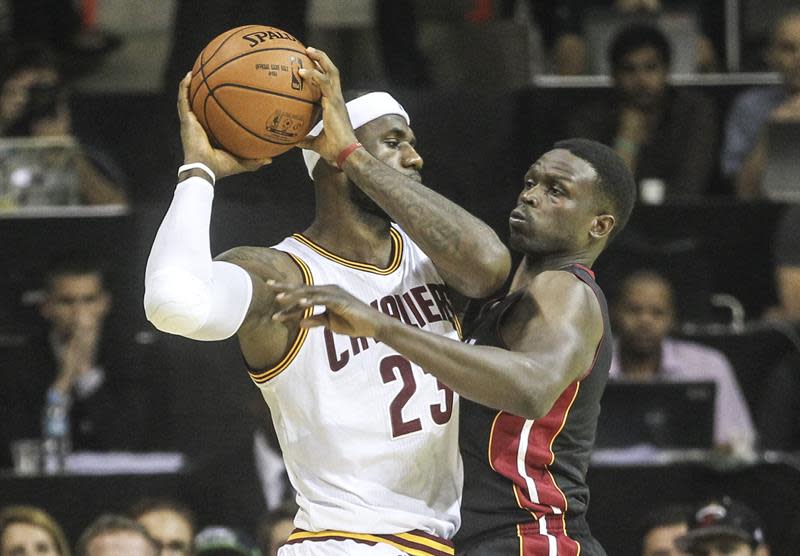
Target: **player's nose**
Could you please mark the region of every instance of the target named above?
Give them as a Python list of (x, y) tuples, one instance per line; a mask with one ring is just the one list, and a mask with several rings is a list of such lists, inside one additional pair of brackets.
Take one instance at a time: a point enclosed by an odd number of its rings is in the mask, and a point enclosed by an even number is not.
[(409, 144), (405, 150), (404, 148), (403, 154), (403, 158), (402, 162), (404, 167), (412, 167), (418, 171), (422, 169), (424, 161), (420, 154), (416, 151), (414, 147)]
[(524, 203), (535, 207), (539, 207), (539, 200), (537, 191), (537, 187), (530, 187), (523, 190), (520, 195), (520, 200)]

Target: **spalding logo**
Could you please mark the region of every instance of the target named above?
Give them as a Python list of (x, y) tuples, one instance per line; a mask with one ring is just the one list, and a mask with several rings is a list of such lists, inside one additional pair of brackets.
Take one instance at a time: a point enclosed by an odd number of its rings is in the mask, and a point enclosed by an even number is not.
[(250, 33), (242, 36), (242, 38), (248, 41), (251, 48), (263, 43), (268, 40), (281, 39), (296, 42), (298, 41), (291, 35), (285, 32), (279, 31), (257, 31), (259, 32)]

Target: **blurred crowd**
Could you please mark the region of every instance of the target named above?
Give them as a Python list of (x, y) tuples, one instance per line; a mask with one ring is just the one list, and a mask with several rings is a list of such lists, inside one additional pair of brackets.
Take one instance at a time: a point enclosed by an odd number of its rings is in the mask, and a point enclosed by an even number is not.
[[(83, 529), (73, 548), (58, 522), (43, 509), (31, 506), (10, 506), (0, 509), (0, 556), (137, 556), (275, 556), (293, 529), (291, 507), (283, 507), (265, 516), (259, 524), (256, 537), (252, 537), (244, 531), (226, 526), (208, 526), (198, 530), (192, 511), (180, 502), (164, 497), (136, 501), (125, 514), (101, 514)], [(637, 554), (644, 556), (707, 556), (711, 555), (770, 556), (770, 548), (766, 542), (761, 518), (754, 510), (738, 500), (724, 496), (700, 504), (695, 507), (677, 505), (653, 506), (640, 521)]]
[[(176, 0), (171, 54), (162, 69), (166, 101), (207, 40), (228, 28), (254, 21), (269, 22), (330, 53), (351, 89), (382, 88), (442, 92), (530, 88), (542, 74), (565, 77), (567, 86), (596, 85), (579, 79), (605, 72), (602, 92), (556, 116), (545, 135), (588, 137), (612, 146), (635, 173), (640, 205), (675, 206), (670, 227), (681, 227), (684, 207), (721, 198), (738, 206), (781, 205), (772, 224), (770, 267), (753, 268), (774, 286), (775, 300), (745, 321), (738, 301), (715, 298), (713, 305), (731, 311), (724, 318), (704, 320), (700, 334), (688, 314), (699, 308), (689, 296), (704, 286), (669, 268), (669, 245), (656, 245), (635, 230), (618, 242), (631, 253), (609, 289), (615, 341), (611, 383), (712, 383), (715, 391), (708, 451), (746, 463), (765, 450), (800, 455), (800, 208), (775, 195), (781, 153), (800, 151), (800, 108), (800, 9), (790, 1), (763, 6), (761, 22), (746, 21), (737, 38), (727, 34), (725, 3), (648, 0), (539, 1), (485, 0), (434, 2), (357, 0), (272, 2)], [(23, 474), (68, 472), (65, 458), (72, 452), (175, 452), (203, 444), (202, 434), (185, 426), (213, 393), (185, 382), (194, 373), (241, 364), (236, 355), (193, 369), (194, 360), (207, 353), (180, 340), (166, 339), (144, 325), (129, 285), (140, 278), (113, 281), (117, 260), (141, 259), (134, 266), (143, 272), (144, 256), (133, 246), (117, 245), (117, 252), (98, 254), (96, 246), (84, 243), (54, 254), (44, 246), (12, 259), (36, 261), (28, 275), (9, 273), (5, 279), (25, 288), (7, 287), (0, 320), (0, 467)], [(165, 199), (150, 194), (162, 184), (140, 184), (136, 160), (168, 160), (174, 146), (145, 136), (137, 144), (149, 146), (123, 160), (115, 143), (96, 144), (91, 123), (76, 117), (74, 81), (96, 71), (125, 44), (123, 38), (97, 25), (89, 3), (66, 0), (0, 0), (0, 221), (5, 226), (27, 210), (48, 207), (119, 207), (134, 214)], [(127, 513), (101, 515), (70, 541), (46, 508), (14, 505), (0, 509), (0, 556), (122, 554), (163, 555), (273, 555), (292, 530), (293, 495), (267, 409), (254, 388), (232, 414), (237, 432), (218, 445), (192, 451), (184, 499), (131, 499)], [(695, 499), (690, 507), (652, 507), (640, 531), (641, 555), (718, 554), (768, 555), (759, 515), (745, 504), (720, 495), (715, 501)], [(674, 75), (735, 76), (739, 71), (767, 78), (745, 82), (727, 102), (699, 87), (680, 86)], [(738, 16), (758, 13), (760, 2), (742, 2)], [(59, 246), (49, 227), (46, 213), (38, 233)], [(800, 162), (791, 175), (797, 202), (800, 198)], [(710, 264), (698, 255), (687, 264), (695, 269)], [(630, 445), (664, 440), (630, 437)], [(225, 424), (209, 440), (226, 436)], [(675, 448), (672, 437), (657, 447)], [(116, 116), (99, 113), (93, 122)], [(238, 370), (223, 368), (226, 378)]]

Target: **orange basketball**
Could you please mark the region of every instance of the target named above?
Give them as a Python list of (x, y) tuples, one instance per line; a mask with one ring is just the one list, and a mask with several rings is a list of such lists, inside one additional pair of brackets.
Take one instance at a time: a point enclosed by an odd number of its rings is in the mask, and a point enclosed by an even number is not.
[(313, 61), (306, 55), (304, 45), (291, 35), (277, 28), (259, 25), (247, 25), (230, 30), (213, 39), (199, 55), (193, 67), (189, 93), (191, 107), (213, 144), (240, 158), (259, 158), (273, 157), (285, 152), (305, 137), (316, 121), (320, 106), (320, 89), (299, 76), (298, 69), (314, 67)]

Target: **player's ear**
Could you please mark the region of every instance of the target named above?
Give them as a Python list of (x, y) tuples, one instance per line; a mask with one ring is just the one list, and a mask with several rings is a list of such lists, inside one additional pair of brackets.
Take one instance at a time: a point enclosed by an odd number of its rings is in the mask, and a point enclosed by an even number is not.
[(594, 217), (591, 224), (589, 232), (592, 237), (596, 239), (600, 239), (609, 235), (614, 228), (616, 223), (616, 220), (614, 216), (610, 214), (601, 214)]

